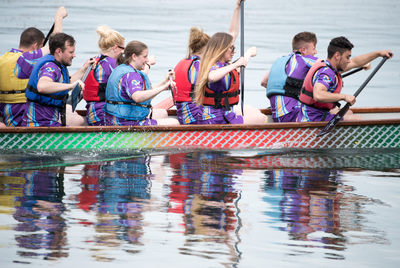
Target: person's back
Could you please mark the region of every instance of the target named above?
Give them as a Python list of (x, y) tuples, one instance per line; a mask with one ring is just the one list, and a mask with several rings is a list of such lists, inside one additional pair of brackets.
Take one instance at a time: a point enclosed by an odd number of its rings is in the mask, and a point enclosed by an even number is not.
[(45, 37), (41, 31), (32, 27), (26, 29), (21, 35), (19, 49), (12, 49), (0, 57), (0, 116), (3, 116), (5, 124), (8, 126), (20, 126), (22, 122), (22, 118), (26, 101), (25, 94), (25, 89), (31, 72), (36, 61), (43, 56), (40, 43), (41, 45)]
[(174, 92), (173, 92), (175, 104), (177, 109), (177, 117), (180, 124), (196, 124), (202, 120), (202, 106), (197, 105), (193, 100), (194, 90), (197, 79), (201, 56), (206, 45), (209, 39), (209, 36), (199, 29), (193, 26), (190, 31), (189, 43), (188, 48), (189, 52), (187, 57), (179, 62), (174, 69), (176, 86)]
[(302, 32), (295, 35), (292, 41), (292, 46), (293, 52), (286, 56), (282, 57), (275, 61), (270, 70), (264, 77), (261, 83), (261, 85), (267, 88), (266, 92), (271, 105), (272, 117), (275, 122), (295, 122), (299, 111), (300, 104), (298, 100), (303, 81), (309, 69), (309, 68), (319, 59), (313, 56), (317, 53), (316, 48), (317, 39), (314, 33), (308, 32)]
[[(18, 49), (13, 48), (0, 57), (0, 119), (2, 116), (6, 126), (21, 126), (26, 103), (25, 90), (31, 73), (35, 64), (40, 58), (49, 53), (49, 49), (48, 46), (43, 47), (45, 36), (40, 30), (34, 27), (29, 27), (21, 33), (19, 45)], [(62, 20), (67, 16), (67, 12), (64, 7), (60, 7), (56, 13), (53, 32), (58, 32), (62, 31)]]

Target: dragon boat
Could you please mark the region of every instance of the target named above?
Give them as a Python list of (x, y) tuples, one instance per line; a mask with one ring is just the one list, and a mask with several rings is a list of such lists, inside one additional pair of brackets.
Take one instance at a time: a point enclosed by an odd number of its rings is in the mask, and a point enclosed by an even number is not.
[[(228, 149), (279, 149), (283, 148), (302, 149), (400, 149), (400, 107), (382, 107), (378, 108), (352, 108), (353, 112), (362, 116), (364, 120), (357, 122), (341, 122), (327, 135), (320, 137), (316, 136), (328, 122), (280, 123), (271, 122), (271, 113), (268, 108), (261, 111), (269, 117), (269, 123), (254, 125), (192, 125), (170, 126), (104, 126), (96, 127), (92, 126), (78, 127), (32, 127), (0, 128), (0, 150), (35, 150), (54, 151), (85, 150), (159, 149), (177, 148)], [(172, 110), (168, 114), (172, 116), (177, 112)], [(79, 111), (83, 115), (85, 111)]]

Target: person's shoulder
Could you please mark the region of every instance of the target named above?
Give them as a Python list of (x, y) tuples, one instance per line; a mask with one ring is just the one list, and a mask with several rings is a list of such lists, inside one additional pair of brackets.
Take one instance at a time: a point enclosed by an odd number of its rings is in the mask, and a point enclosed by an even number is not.
[(43, 55), (42, 51), (40, 48), (39, 50), (29, 51), (22, 53), (22, 55), (21, 56), (26, 59), (29, 60), (37, 59), (42, 57)]
[(302, 58), (306, 59), (310, 59), (314, 61), (317, 61), (319, 58), (313, 55), (301, 55)]

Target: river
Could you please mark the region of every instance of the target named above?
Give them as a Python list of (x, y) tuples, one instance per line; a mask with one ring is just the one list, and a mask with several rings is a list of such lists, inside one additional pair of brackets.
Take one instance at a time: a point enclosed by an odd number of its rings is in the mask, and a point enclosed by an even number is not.
[[(73, 266), (120, 267), (265, 267), (399, 267), (400, 235), (398, 227), (400, 211), (400, 154), (399, 150), (317, 151), (223, 150), (177, 150), (111, 152), (72, 152), (68, 155), (55, 152), (0, 152), (0, 262), (2, 267), (69, 267)], [(358, 55), (379, 49), (391, 49), (395, 56), (382, 67), (357, 99), (356, 107), (398, 106), (400, 95), (398, 80), (400, 76), (400, 2), (396, 0), (371, 1), (367, 0), (285, 1), (247, 0), (245, 4), (245, 47), (256, 46), (259, 54), (247, 65), (245, 81), (245, 102), (262, 109), (270, 106), (260, 85), (261, 78), (276, 58), (289, 52), (293, 35), (301, 31), (314, 31), (318, 37), (318, 56), (326, 58), (326, 48), (331, 38), (344, 35), (355, 44), (352, 55)], [(202, 27), (209, 34), (228, 29), (235, 0), (201, 1), (175, 0), (116, 1), (0, 0), (0, 54), (17, 45), (23, 28), (34, 26), (46, 33), (50, 29), (57, 6), (64, 5), (70, 14), (64, 21), (64, 31), (74, 36), (77, 42), (75, 59), (69, 71), (76, 71), (86, 59), (98, 53), (96, 27), (105, 24), (121, 32), (128, 40), (141, 40), (149, 46), (150, 54), (157, 55), (157, 64), (151, 69), (150, 78), (155, 84), (185, 55), (190, 25)], [(368, 76), (368, 71), (355, 74), (345, 79), (344, 91), (352, 94)], [(155, 102), (169, 95), (165, 91)], [(235, 47), (241, 46), (238, 38)]]

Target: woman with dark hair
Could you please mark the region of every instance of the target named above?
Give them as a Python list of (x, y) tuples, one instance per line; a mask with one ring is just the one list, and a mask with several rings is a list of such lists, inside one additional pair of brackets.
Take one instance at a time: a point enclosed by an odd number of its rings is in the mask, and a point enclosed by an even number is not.
[(176, 125), (180, 123), (174, 118), (167, 118), (167, 114), (164, 109), (164, 113), (157, 111), (153, 112), (150, 102), (154, 97), (163, 91), (175, 86), (175, 82), (171, 81), (170, 76), (174, 75), (174, 71), (169, 71), (161, 82), (154, 87), (152, 87), (147, 74), (143, 72), (149, 65), (148, 47), (143, 43), (139, 41), (130, 41), (118, 59), (118, 66), (109, 77), (106, 89), (106, 104), (104, 108), (105, 113), (105, 125)]

